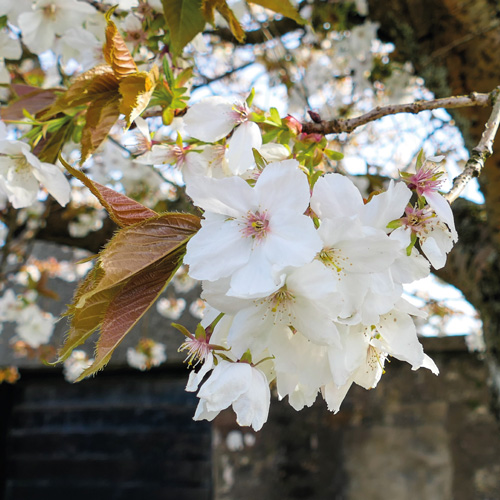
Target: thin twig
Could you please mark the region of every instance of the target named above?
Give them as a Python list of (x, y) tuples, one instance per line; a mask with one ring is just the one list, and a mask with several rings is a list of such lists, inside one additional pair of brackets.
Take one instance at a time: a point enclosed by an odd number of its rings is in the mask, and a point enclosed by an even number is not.
[(346, 132), (349, 133), (361, 126), (386, 116), (401, 113), (409, 113), (416, 114), (422, 111), (443, 108), (449, 109), (458, 108), (479, 106), (484, 107), (491, 105), (492, 93), (472, 93), (467, 96), (455, 96), (425, 101), (417, 101), (413, 103), (392, 105), (381, 107), (377, 107), (367, 113), (357, 117), (349, 119), (335, 119), (328, 121), (323, 120), (318, 123), (302, 123), (304, 133), (315, 133), (323, 135)]
[(484, 166), (485, 162), (493, 153), (493, 142), (500, 123), (500, 86), (490, 94), (493, 105), (493, 109), (486, 125), (485, 129), (477, 146), (473, 148), (472, 153), (461, 174), (454, 179), (451, 190), (444, 196), (450, 204), (456, 200), (471, 180), (479, 176)]
[(230, 76), (239, 71), (249, 67), (255, 63), (254, 59), (242, 65), (232, 69), (224, 73), (217, 76), (211, 78), (201, 75), (200, 76), (203, 80), (203, 82), (199, 84), (193, 85), (191, 90), (197, 89)]

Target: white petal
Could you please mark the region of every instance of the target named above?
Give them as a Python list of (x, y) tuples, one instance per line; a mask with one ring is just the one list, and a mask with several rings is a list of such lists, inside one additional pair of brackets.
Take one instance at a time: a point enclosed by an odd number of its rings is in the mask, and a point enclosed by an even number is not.
[(40, 169), (34, 169), (33, 174), (47, 190), (58, 202), (61, 206), (65, 206), (70, 201), (71, 187), (62, 171), (55, 165), (47, 163), (42, 163)]
[(204, 384), (198, 394), (198, 398), (206, 400), (206, 408), (210, 411), (218, 411), (228, 407), (237, 399), (249, 389), (252, 377), (251, 372), (252, 369), (250, 365), (245, 363), (232, 363), (222, 360), (214, 369), (211, 376)]
[(454, 241), (457, 241), (458, 237), (456, 232), (453, 213), (450, 205), (446, 199), (442, 195), (437, 192), (433, 192), (425, 195), (426, 200), (433, 209), (439, 218), (448, 225), (452, 233)]
[(259, 206), (264, 209), (274, 214), (279, 212), (284, 213), (304, 213), (308, 206), (310, 198), (309, 185), (306, 175), (298, 167), (298, 162), (295, 160), (285, 160), (285, 161), (268, 164), (259, 177), (254, 188), (259, 199)]
[(190, 107), (184, 117), (184, 123), (187, 133), (191, 136), (205, 142), (216, 142), (229, 134), (236, 124), (236, 120), (232, 114), (233, 105), (230, 101), (218, 96), (210, 96), (196, 103)]
[(346, 395), (352, 384), (352, 381), (349, 382), (341, 386), (337, 386), (336, 384), (332, 383), (325, 385), (322, 392), (328, 407), (328, 410), (337, 413), (340, 409), (340, 407)]
[(259, 149), (262, 144), (262, 138), (260, 130), (257, 124), (252, 122), (245, 122), (236, 128), (229, 142), (229, 146), (226, 155), (230, 171), (235, 175), (240, 175), (244, 173), (255, 165), (253, 153), (253, 148)]
[(409, 315), (395, 310), (390, 313), (381, 317), (380, 324), (381, 328), (378, 330), (384, 341), (384, 349), (393, 356), (412, 365), (413, 370), (421, 367), (424, 360), (424, 355), (423, 348), (418, 340), (415, 326), (413, 321)]
[(271, 143), (267, 143), (262, 145), (259, 149), (259, 153), (263, 156), (266, 161), (270, 162), (277, 162), (285, 160), (289, 158), (291, 153), (284, 145), (280, 144)]
[(331, 218), (342, 217), (350, 217), (361, 213), (363, 206), (363, 199), (360, 192), (352, 182), (346, 176), (339, 174), (331, 173), (323, 176), (316, 182), (311, 200), (311, 208), (320, 218), (325, 217)]
[(229, 291), (227, 292), (227, 296), (247, 298), (264, 297), (269, 295), (277, 289), (279, 281), (277, 273), (273, 272), (273, 268), (272, 263), (267, 256), (263, 244), (258, 244), (251, 252), (247, 263), (239, 269), (234, 272), (231, 278)]
[(45, 21), (43, 11), (39, 10), (34, 12), (25, 12), (19, 16), (19, 26), (21, 30), (23, 42), (27, 45), (31, 52), (38, 54), (50, 49), (55, 39), (55, 34), (53, 28), (52, 23)]
[(242, 178), (234, 177), (219, 179), (201, 177), (198, 179), (192, 178), (187, 186), (187, 195), (192, 198), (195, 205), (200, 207), (208, 211), (232, 217), (238, 217), (256, 209), (254, 200), (255, 194), (252, 188)]
[(264, 374), (256, 368), (251, 368), (251, 380), (249, 390), (237, 399), (233, 404), (233, 408), (237, 416), (237, 424), (244, 426), (252, 426), (255, 431), (259, 431), (267, 420), (270, 406), (270, 392), (268, 383)]
[(241, 235), (239, 226), (237, 222), (226, 219), (223, 215), (213, 214), (206, 212), (205, 218), (202, 222), (202, 228), (188, 241), (187, 252), (184, 258), (184, 263), (190, 266), (189, 275), (195, 279), (213, 281), (228, 276), (248, 262), (251, 251), (251, 243)]
[(387, 225), (392, 221), (401, 217), (412, 195), (411, 190), (402, 182), (395, 183), (392, 180), (387, 191), (375, 196), (364, 206), (363, 211), (362, 220), (363, 224), (371, 226), (382, 230), (387, 231)]
[(213, 367), (213, 356), (214, 355), (210, 354), (203, 364), (200, 370), (196, 372), (194, 369), (190, 372), (187, 384), (185, 390), (188, 392), (195, 392), (198, 388), (199, 385), (205, 376)]

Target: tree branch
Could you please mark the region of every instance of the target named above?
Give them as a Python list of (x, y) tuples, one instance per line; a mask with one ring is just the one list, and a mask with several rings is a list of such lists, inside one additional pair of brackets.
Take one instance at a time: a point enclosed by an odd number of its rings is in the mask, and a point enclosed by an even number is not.
[(490, 94), (493, 105), (493, 109), (486, 125), (485, 129), (477, 146), (473, 148), (472, 153), (464, 168), (463, 172), (454, 179), (452, 189), (444, 196), (450, 204), (454, 202), (465, 188), (468, 183), (474, 178), (478, 177), (484, 167), (485, 162), (493, 153), (493, 142), (500, 123), (500, 86)]
[(361, 126), (386, 116), (401, 113), (408, 113), (417, 114), (422, 111), (443, 108), (449, 109), (480, 106), (481, 107), (486, 107), (490, 105), (496, 91), (489, 93), (472, 93), (467, 96), (455, 96), (425, 101), (417, 101), (413, 103), (392, 105), (375, 108), (367, 113), (357, 117), (349, 119), (335, 119), (328, 121), (322, 120), (316, 123), (302, 123), (304, 133), (314, 133), (324, 135), (344, 132), (349, 133)]

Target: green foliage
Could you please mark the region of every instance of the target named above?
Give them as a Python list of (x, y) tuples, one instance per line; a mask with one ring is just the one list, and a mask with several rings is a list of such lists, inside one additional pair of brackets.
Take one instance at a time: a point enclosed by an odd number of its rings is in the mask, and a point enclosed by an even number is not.
[(189, 99), (188, 88), (185, 86), (192, 77), (193, 68), (187, 68), (181, 71), (175, 77), (171, 68), (167, 56), (163, 60), (163, 75), (153, 94), (149, 105), (154, 106), (158, 105), (162, 107), (162, 111), (163, 121), (165, 125), (169, 125), (178, 112), (186, 108)]
[(184, 47), (199, 33), (204, 29), (206, 22), (201, 10), (202, 4), (201, 0), (162, 0), (162, 2), (166, 24), (169, 30), (170, 36), (170, 41), (169, 48), (174, 59), (181, 54)]

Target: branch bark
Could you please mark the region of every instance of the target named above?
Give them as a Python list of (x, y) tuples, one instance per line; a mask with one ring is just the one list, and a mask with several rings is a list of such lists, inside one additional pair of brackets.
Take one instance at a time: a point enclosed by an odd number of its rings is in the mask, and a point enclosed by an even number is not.
[(437, 109), (441, 108), (450, 109), (469, 107), (486, 107), (491, 105), (492, 99), (496, 91), (489, 93), (476, 93), (474, 92), (467, 96), (455, 96), (425, 101), (417, 101), (413, 103), (392, 105), (375, 108), (367, 113), (357, 117), (348, 119), (335, 119), (327, 121), (322, 120), (316, 123), (302, 123), (304, 133), (314, 133), (324, 135), (344, 132), (349, 133), (353, 131), (357, 128), (368, 123), (389, 115), (404, 113), (418, 114), (423, 111)]
[(450, 204), (454, 202), (465, 188), (468, 183), (474, 178), (478, 177), (484, 167), (485, 162), (493, 153), (493, 144), (500, 122), (500, 86), (490, 94), (492, 102), (494, 103), (492, 112), (485, 126), (485, 129), (477, 146), (473, 148), (472, 153), (464, 168), (463, 172), (454, 179), (452, 189), (444, 196)]

